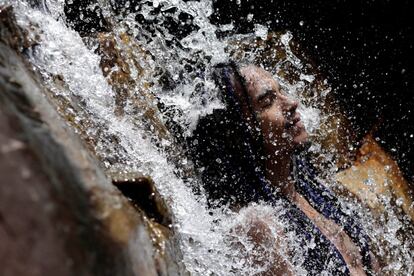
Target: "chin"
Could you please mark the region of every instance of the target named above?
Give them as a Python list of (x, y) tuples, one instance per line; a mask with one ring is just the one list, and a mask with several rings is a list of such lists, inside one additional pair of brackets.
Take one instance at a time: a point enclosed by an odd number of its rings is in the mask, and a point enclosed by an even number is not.
[(308, 133), (303, 129), (298, 135), (294, 137), (293, 142), (295, 148), (301, 148), (306, 147), (306, 146), (308, 143)]

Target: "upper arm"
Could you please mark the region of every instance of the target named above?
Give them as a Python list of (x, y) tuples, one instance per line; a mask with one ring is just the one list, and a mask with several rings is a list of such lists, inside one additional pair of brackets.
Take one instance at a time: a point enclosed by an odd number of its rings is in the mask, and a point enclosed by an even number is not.
[(273, 233), (271, 225), (272, 221), (268, 220), (264, 217), (260, 217), (253, 213), (248, 215), (243, 222), (232, 229), (232, 235), (234, 238), (232, 245), (234, 249), (239, 250), (240, 256), (246, 260), (248, 264), (253, 269), (257, 268), (262, 271), (257, 275), (294, 275), (292, 266), (287, 259), (286, 255), (281, 253), (288, 250), (283, 250), (280, 238), (281, 233)]

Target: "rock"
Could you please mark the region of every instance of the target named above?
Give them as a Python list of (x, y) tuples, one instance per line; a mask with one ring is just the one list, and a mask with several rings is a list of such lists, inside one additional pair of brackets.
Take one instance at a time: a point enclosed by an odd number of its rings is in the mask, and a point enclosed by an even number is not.
[[(0, 30), (2, 34), (0, 44), (0, 123), (2, 130), (0, 137), (0, 168), (2, 175), (0, 190), (0, 253), (1, 257), (0, 275), (178, 275), (185, 274), (179, 259), (179, 250), (169, 230), (162, 226), (149, 220), (142, 210), (132, 204), (114, 187), (97, 160), (74, 131), (56, 111), (60, 106), (53, 105), (57, 102), (50, 97), (37, 75), (32, 72), (19, 54), (25, 41), (13, 17), (5, 17), (4, 9), (10, 16), (13, 10), (1, 8)], [(64, 81), (56, 75), (56, 82)]]
[(116, 107), (115, 114), (133, 119), (138, 126), (143, 127), (153, 136), (154, 143), (159, 147), (168, 152), (168, 159), (174, 163), (178, 168), (180, 176), (184, 178), (194, 176), (194, 173), (190, 165), (184, 165), (182, 161), (185, 157), (181, 146), (176, 140), (163, 122), (162, 114), (157, 106), (158, 99), (150, 91), (152, 84), (150, 81), (153, 76), (151, 63), (153, 59), (135, 39), (124, 33), (119, 34), (109, 33), (100, 33), (98, 36), (98, 52), (101, 57), (101, 61), (100, 65), (103, 73), (116, 95)]
[(117, 172), (113, 173), (109, 173), (113, 183), (126, 197), (132, 201), (132, 203), (140, 209), (145, 211), (146, 215), (157, 223), (166, 227), (172, 224), (171, 218), (172, 214), (167, 205), (157, 190), (153, 181), (149, 176), (145, 176), (139, 173), (128, 172), (126, 173)]
[[(146, 72), (143, 68), (148, 57), (144, 50), (126, 34), (121, 34), (119, 37), (112, 33), (100, 33), (98, 36), (99, 48), (98, 52), (101, 57), (101, 67), (104, 75), (116, 94), (116, 99), (117, 107), (116, 113), (123, 116), (126, 103), (129, 99), (135, 108), (143, 115), (145, 120), (152, 126), (157, 135), (162, 139), (171, 139), (170, 135), (168, 131), (161, 120), (161, 115), (156, 105), (156, 100), (154, 95), (149, 92), (150, 83), (144, 78), (152, 72)], [(134, 76), (131, 72), (131, 66), (136, 74)], [(146, 66), (148, 71), (151, 71), (150, 66)]]
[(35, 40), (31, 40), (25, 31), (22, 30), (16, 23), (16, 19), (11, 6), (5, 5), (0, 5), (0, 41), (4, 43), (14, 49), (21, 52), (25, 49), (31, 47), (37, 43)]
[(358, 198), (370, 207), (373, 211), (379, 215), (387, 211), (388, 207), (382, 199), (384, 196), (390, 199), (391, 206), (395, 208), (402, 208), (414, 223), (414, 205), (412, 192), (408, 183), (404, 178), (397, 164), (380, 146), (370, 134), (364, 140), (358, 152), (357, 158), (351, 167), (342, 171), (336, 175), (336, 179)]
[[(0, 241), (2, 245), (0, 249), (1, 258), (0, 263), (0, 274), (5, 276), (18, 275), (44, 275), (51, 274), (64, 276), (72, 274), (73, 259), (65, 249), (65, 241), (62, 237), (60, 226), (54, 218), (56, 206), (48, 177), (42, 168), (33, 152), (24, 140), (21, 140), (17, 122), (18, 118), (7, 115), (3, 112), (4, 105), (3, 98), (1, 98), (0, 119), (0, 126), (2, 130), (0, 134), (0, 171), (1, 175), (0, 196)], [(1, 83), (2, 94), (4, 87), (2, 81)], [(68, 229), (72, 226), (68, 224)]]
[(144, 211), (145, 215), (144, 217), (148, 226), (148, 230), (156, 250), (155, 249), (154, 259), (159, 272), (162, 275), (174, 275), (176, 272), (170, 273), (171, 269), (167, 264), (166, 260), (170, 260), (173, 255), (179, 252), (173, 252), (171, 227), (173, 223), (172, 219), (172, 214), (167, 205), (157, 190), (151, 178), (138, 173), (126, 172), (128, 173), (114, 172), (109, 174), (112, 179), (113, 183), (130, 201), (137, 209), (138, 213)]
[(123, 115), (126, 102), (129, 97), (128, 92), (133, 90), (133, 86), (135, 86), (135, 81), (131, 78), (130, 74), (131, 74), (129, 66), (121, 57), (114, 38), (111, 34), (100, 33), (98, 36), (99, 44), (99, 51), (101, 58), (100, 66), (101, 66), (103, 74), (108, 80), (108, 82), (112, 87), (116, 95), (115, 102), (116, 100), (116, 107), (115, 114), (119, 116)]

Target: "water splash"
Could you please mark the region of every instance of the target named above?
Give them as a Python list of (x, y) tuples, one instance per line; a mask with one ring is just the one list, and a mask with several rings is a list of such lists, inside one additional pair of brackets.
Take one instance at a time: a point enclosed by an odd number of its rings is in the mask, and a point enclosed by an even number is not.
[[(298, 275), (306, 275), (302, 268), (301, 247), (296, 244), (293, 233), (286, 232), (285, 226), (289, 223), (282, 219), (283, 210), (263, 205), (253, 205), (236, 213), (227, 209), (207, 210), (204, 195), (194, 195), (191, 188), (193, 180), (184, 180), (178, 176), (176, 164), (169, 162), (165, 152), (153, 141), (158, 139), (132, 116), (134, 107), (131, 102), (126, 102), (127, 116), (115, 116), (116, 100), (116, 89), (108, 84), (108, 78), (104, 76), (100, 65), (101, 57), (95, 52), (98, 48), (96, 37), (82, 37), (65, 23), (64, 0), (46, 0), (41, 2), (41, 10), (33, 9), (24, 1), (11, 2), (16, 8), (19, 24), (27, 30), (36, 25), (39, 44), (27, 53), (36, 71), (41, 74), (54, 97), (60, 98), (78, 108), (72, 111), (76, 121), (91, 120), (86, 135), (96, 140), (94, 149), (108, 170), (139, 171), (152, 177), (162, 195), (169, 203), (175, 217), (174, 228), (178, 234), (186, 268), (195, 275), (254, 275), (264, 271), (272, 260), (268, 251), (255, 251), (254, 247), (241, 228), (240, 233), (234, 233), (234, 229), (254, 218), (268, 221), (274, 237), (280, 237), (281, 256), (290, 262)], [(167, 119), (179, 125), (184, 136), (189, 135), (196, 125), (199, 117), (224, 107), (216, 95), (216, 88), (209, 75), (212, 65), (229, 60), (228, 41), (248, 37), (240, 35), (219, 39), (216, 32), (234, 30), (234, 25), (214, 26), (209, 19), (213, 10), (211, 1), (199, 1), (162, 0), (141, 3), (139, 9), (120, 15), (114, 12), (109, 1), (100, 1), (103, 16), (111, 21), (116, 39), (125, 34), (136, 39), (148, 57), (145, 64), (138, 65), (128, 61), (132, 77), (138, 80), (143, 66), (147, 74), (131, 92), (139, 97), (142, 89), (158, 97), (158, 103), (164, 104)], [(368, 226), (371, 238), (378, 244), (385, 243), (399, 253), (397, 258), (389, 256), (378, 247), (379, 253), (390, 259), (384, 271), (388, 273), (412, 272), (412, 256), (406, 242), (399, 238), (399, 233), (404, 227), (404, 221), (400, 220), (390, 206), (384, 220), (386, 226), (373, 223)], [(302, 72), (298, 82), (293, 83), (275, 74), (282, 86), (292, 97), (301, 98), (307, 87), (316, 80), (314, 75)], [(162, 23), (169, 18), (180, 24), (180, 13), (190, 14), (195, 30), (178, 40)], [(323, 120), (320, 109), (316, 105), (303, 104), (299, 109), (308, 130), (312, 132), (317, 130)], [(281, 36), (281, 43), (287, 51), (286, 61), (277, 64), (272, 72), (277, 72), (287, 63), (301, 71), (305, 66), (289, 47), (293, 35), (288, 32)], [(261, 253), (269, 259), (260, 267), (248, 261), (247, 255), (253, 256)], [(263, 40), (269, 35), (266, 27), (256, 24), (254, 36)], [(355, 204), (344, 198), (344, 203), (352, 210), (356, 209), (370, 222), (374, 220)], [(161, 24), (151, 27), (138, 23), (135, 18), (140, 15), (146, 20), (158, 20)], [(245, 250), (234, 249), (234, 244), (241, 244)], [(320, 145), (314, 144), (314, 151), (320, 152)], [(389, 198), (384, 197), (384, 204), (389, 207)], [(65, 85), (57, 85), (57, 80), (61, 80)], [(326, 90), (321, 96), (325, 96), (330, 92)], [(257, 53), (251, 52), (252, 60)], [(162, 13), (174, 9), (173, 13)], [(143, 121), (142, 113), (137, 117)], [(287, 251), (294, 252), (288, 257)], [(111, 70), (123, 70), (115, 67)]]

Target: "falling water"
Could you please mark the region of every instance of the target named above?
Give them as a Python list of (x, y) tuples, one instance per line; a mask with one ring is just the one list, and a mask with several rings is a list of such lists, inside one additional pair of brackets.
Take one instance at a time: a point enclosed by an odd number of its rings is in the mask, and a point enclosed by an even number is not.
[[(60, 110), (62, 116), (70, 117), (73, 124), (87, 126), (83, 138), (92, 140), (93, 149), (108, 171), (139, 172), (152, 177), (157, 188), (172, 210), (174, 222), (171, 226), (179, 240), (186, 269), (194, 275), (253, 275), (264, 271), (271, 262), (271, 251), (257, 250), (243, 234), (246, 230), (231, 231), (255, 218), (270, 221), (272, 235), (280, 238), (280, 255), (293, 266), (297, 275), (306, 275), (302, 267), (301, 247), (296, 244), (293, 233), (280, 234), (288, 223), (282, 217), (283, 209), (262, 204), (255, 204), (237, 213), (225, 208), (211, 210), (207, 209), (205, 196), (201, 193), (193, 194), (193, 187), (199, 186), (197, 176), (184, 173), (186, 168), (191, 168), (191, 161), (171, 150), (178, 145), (180, 140), (190, 135), (200, 117), (224, 106), (216, 95), (216, 87), (210, 76), (210, 70), (216, 63), (228, 61), (232, 56), (231, 42), (243, 39), (266, 39), (268, 32), (266, 27), (256, 23), (254, 32), (246, 35), (235, 34), (233, 24), (215, 26), (208, 20), (213, 11), (212, 1), (160, 0), (140, 3), (136, 9), (128, 9), (129, 1), (124, 1), (124, 11), (114, 12), (113, 2), (105, 0), (97, 1), (104, 17), (112, 26), (111, 32), (115, 41), (121, 43), (121, 37), (135, 38), (137, 47), (133, 49), (131, 55), (137, 60), (127, 60), (131, 75), (137, 84), (129, 87), (129, 95), (125, 101), (123, 115), (116, 115), (117, 96), (115, 88), (107, 81), (112, 72), (105, 76), (100, 66), (99, 39), (93, 34), (81, 37), (66, 20), (64, 9), (65, 0), (41, 0), (37, 9), (22, 0), (1, 1), (2, 5), (10, 2), (15, 8), (19, 25), (28, 32), (36, 45), (25, 53), (37, 73), (41, 75), (49, 90), (52, 98), (67, 105), (67, 109)], [(398, 217), (390, 207), (380, 226), (375, 223), (367, 212), (351, 201), (344, 198), (344, 206), (357, 211), (367, 220), (370, 236), (377, 244), (386, 245), (394, 251), (396, 256), (387, 256), (389, 263), (384, 271), (390, 274), (413, 274), (413, 259), (410, 248), (412, 242), (400, 238), (406, 222)], [(290, 49), (291, 33), (286, 32), (280, 36), (281, 45), (286, 51), (286, 58), (270, 68), (285, 90), (293, 97), (300, 98), (317, 77), (306, 71), (303, 63)], [(313, 99), (303, 102), (299, 109), (309, 133), (315, 133), (327, 118)], [(136, 110), (133, 98), (140, 99), (149, 109), (162, 105), (163, 114), (154, 114), (156, 120), (177, 126), (177, 140), (168, 132), (156, 131), (154, 121), (148, 124), (146, 114)], [(180, 24), (180, 14), (187, 14), (193, 30), (180, 37), (170, 32), (165, 26), (168, 20)], [(293, 83), (277, 74), (288, 64), (301, 72), (298, 81)], [(333, 167), (330, 171), (335, 171), (333, 154), (322, 150), (316, 141), (310, 150), (324, 156)], [(259, 267), (243, 256), (259, 254), (267, 261)], [(243, 59), (253, 61), (257, 52), (248, 50)], [(137, 16), (157, 23), (153, 25), (136, 21)], [(323, 91), (314, 97), (325, 97), (330, 91), (326, 86)], [(237, 250), (230, 244), (241, 243), (246, 250)], [(388, 198), (383, 197), (385, 206), (391, 206)], [(219, 38), (218, 32), (230, 34)], [(179, 158), (174, 159), (168, 158), (175, 153)], [(111, 71), (124, 70), (115, 66)]]

